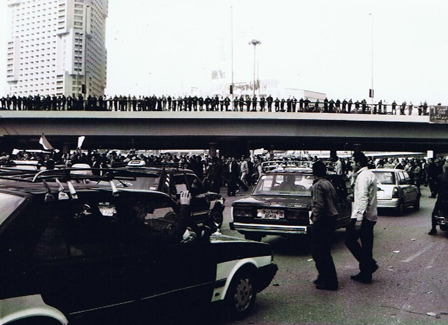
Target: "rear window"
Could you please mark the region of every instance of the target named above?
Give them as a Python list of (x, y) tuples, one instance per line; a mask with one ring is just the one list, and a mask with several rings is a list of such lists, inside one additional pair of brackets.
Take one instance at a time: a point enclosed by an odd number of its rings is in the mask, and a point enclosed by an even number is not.
[(391, 172), (379, 172), (375, 171), (374, 174), (378, 183), (385, 184), (394, 184), (396, 183), (395, 178), (395, 173)]
[(253, 193), (255, 195), (283, 195), (306, 196), (311, 196), (311, 191), (310, 189), (313, 184), (314, 176), (307, 174), (296, 173), (286, 174), (273, 174), (263, 175), (259, 180), (255, 189)]
[(25, 198), (13, 195), (2, 193), (0, 193), (0, 225), (22, 204), (25, 200)]

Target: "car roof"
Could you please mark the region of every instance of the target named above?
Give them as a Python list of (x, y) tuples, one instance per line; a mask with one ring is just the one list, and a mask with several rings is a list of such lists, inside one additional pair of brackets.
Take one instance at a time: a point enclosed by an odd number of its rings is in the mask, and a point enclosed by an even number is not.
[(370, 169), (374, 172), (394, 172), (405, 171), (401, 169), (387, 168), (380, 168), (376, 169)]
[(129, 170), (133, 172), (144, 174), (144, 173), (149, 174), (159, 175), (162, 171), (173, 173), (177, 173), (175, 172), (182, 173), (194, 173), (191, 169), (181, 168), (169, 166), (159, 166), (161, 167), (153, 166), (149, 167), (145, 166), (127, 166), (121, 169), (124, 170)]
[[(5, 168), (0, 168), (0, 191), (22, 196), (30, 196), (48, 194), (57, 194), (62, 191), (72, 193), (72, 189), (76, 192), (85, 192), (110, 193), (114, 195), (121, 193), (143, 193), (160, 196), (169, 197), (167, 194), (159, 191), (136, 189), (117, 189), (111, 180), (128, 179), (137, 176), (131, 171), (124, 172), (117, 169), (98, 169), (104, 173), (101, 175), (95, 175), (91, 172), (97, 170), (94, 168), (66, 168), (51, 170), (39, 171), (35, 171)], [(110, 187), (97, 184), (101, 181), (111, 182)]]

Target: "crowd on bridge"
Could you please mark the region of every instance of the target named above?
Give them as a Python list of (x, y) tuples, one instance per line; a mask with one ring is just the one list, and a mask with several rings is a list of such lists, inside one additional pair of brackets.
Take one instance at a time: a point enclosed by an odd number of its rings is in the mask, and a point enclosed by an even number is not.
[[(103, 152), (96, 150), (89, 151), (78, 149), (70, 153), (52, 152), (28, 152), (23, 150), (13, 154), (2, 153), (0, 157), (0, 165), (9, 166), (25, 161), (35, 161), (37, 166), (43, 166), (54, 169), (56, 165), (69, 166), (81, 163), (97, 168), (114, 167), (124, 167), (132, 160), (142, 160), (146, 166), (176, 166), (193, 170), (209, 189), (219, 193), (222, 187), (227, 187), (227, 195), (235, 195), (238, 190), (247, 191), (250, 186), (254, 185), (263, 170), (263, 163), (272, 159), (269, 155), (259, 155), (252, 157), (213, 157), (206, 155), (196, 155), (163, 153), (158, 155), (152, 155), (138, 154), (132, 150), (125, 154), (115, 151)], [(432, 194), (435, 195), (434, 183), (437, 177), (448, 168), (448, 161), (442, 158), (428, 159), (415, 157), (411, 158), (401, 158), (375, 159), (369, 156), (369, 168), (389, 168), (406, 170), (410, 176), (412, 181), (419, 189), (421, 185), (429, 186)], [(351, 158), (334, 158), (326, 160), (327, 168), (345, 176), (348, 181), (353, 181), (353, 162)], [(279, 166), (284, 162), (300, 160), (304, 162), (322, 160), (318, 157), (307, 156), (298, 158), (292, 157), (277, 159)]]
[(336, 100), (326, 98), (322, 100), (311, 100), (307, 98), (297, 99), (293, 96), (282, 98), (269, 96), (243, 95), (230, 97), (226, 96), (169, 96), (117, 96), (90, 96), (85, 97), (81, 94), (71, 96), (41, 95), (27, 96), (3, 96), (0, 100), (1, 110), (19, 110), (38, 111), (42, 110), (63, 111), (170, 111), (222, 111), (257, 112), (299, 112), (365, 114), (420, 115), (429, 115), (429, 106), (425, 100), (418, 105), (405, 101), (399, 104), (395, 100), (391, 103), (381, 100), (375, 103), (368, 104), (366, 99), (352, 101), (352, 99)]

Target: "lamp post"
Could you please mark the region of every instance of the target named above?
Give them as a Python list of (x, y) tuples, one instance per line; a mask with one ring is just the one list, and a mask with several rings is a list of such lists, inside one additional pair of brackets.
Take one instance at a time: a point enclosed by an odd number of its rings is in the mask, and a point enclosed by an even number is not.
[(257, 45), (261, 45), (261, 41), (254, 39), (252, 39), (249, 43), (249, 45), (253, 45), (254, 47), (254, 61), (253, 78), (253, 96), (255, 96), (255, 89), (256, 71), (256, 47)]
[(149, 86), (149, 97), (151, 97), (151, 72), (149, 72), (149, 80), (148, 78)]
[[(374, 103), (374, 37), (373, 18), (373, 13), (368, 14), (371, 16), (371, 88), (370, 95), (372, 103), (372, 107)], [(373, 108), (372, 111), (373, 113)]]

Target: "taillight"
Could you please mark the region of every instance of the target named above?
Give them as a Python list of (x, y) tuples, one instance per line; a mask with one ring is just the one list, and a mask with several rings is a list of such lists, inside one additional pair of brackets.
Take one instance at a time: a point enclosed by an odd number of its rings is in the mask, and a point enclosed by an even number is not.
[(308, 222), (309, 218), (309, 211), (307, 210), (303, 210), (303, 209), (301, 210), (288, 210), (286, 214), (286, 218), (290, 220), (302, 220)]
[(392, 193), (392, 198), (399, 198), (399, 189), (396, 187), (394, 187)]
[(248, 208), (233, 208), (233, 217), (236, 218), (242, 217), (243, 218), (248, 218), (252, 217), (252, 209)]

